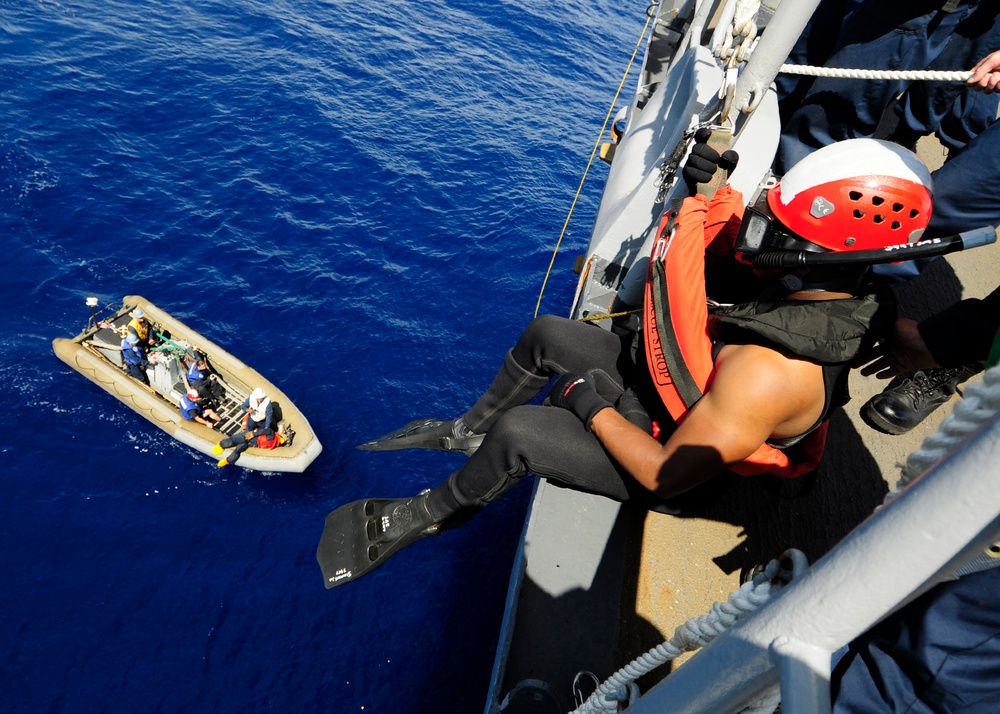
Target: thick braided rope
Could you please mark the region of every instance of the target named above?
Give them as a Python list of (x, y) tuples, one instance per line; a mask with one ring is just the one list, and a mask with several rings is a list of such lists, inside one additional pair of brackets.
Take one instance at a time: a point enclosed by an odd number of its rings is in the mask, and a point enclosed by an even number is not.
[(876, 70), (832, 68), (803, 65), (783, 64), (779, 71), (783, 73), (790, 74), (825, 77), (877, 80), (919, 80), (953, 82), (965, 82), (973, 75), (972, 71), (891, 70)]
[(758, 579), (745, 583), (724, 603), (716, 602), (708, 614), (692, 619), (677, 627), (672, 638), (637, 658), (607, 679), (573, 714), (596, 714), (616, 711), (618, 703), (615, 693), (645, 674), (687, 652), (704, 646), (729, 629), (737, 622), (763, 605), (771, 596), (771, 580), (779, 570), (778, 560), (773, 560), (766, 568), (760, 583), (754, 584)]

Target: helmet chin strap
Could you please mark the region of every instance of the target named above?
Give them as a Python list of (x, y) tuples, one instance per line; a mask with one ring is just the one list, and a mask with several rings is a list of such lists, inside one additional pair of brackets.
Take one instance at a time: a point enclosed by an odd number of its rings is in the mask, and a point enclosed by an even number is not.
[(779, 282), (787, 293), (810, 292), (814, 293), (825, 292), (833, 292), (854, 294), (859, 290), (864, 276), (868, 269), (867, 265), (858, 267), (847, 267), (825, 268), (792, 271), (779, 278)]

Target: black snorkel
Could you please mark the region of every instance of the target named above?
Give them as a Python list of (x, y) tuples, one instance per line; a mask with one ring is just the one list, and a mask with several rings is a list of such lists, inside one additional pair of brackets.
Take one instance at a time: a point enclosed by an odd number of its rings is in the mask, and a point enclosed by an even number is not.
[(991, 244), (997, 241), (996, 229), (992, 226), (985, 226), (953, 235), (934, 238), (869, 250), (819, 253), (808, 251), (793, 251), (777, 250), (758, 253), (752, 257), (751, 265), (756, 268), (811, 268), (824, 266), (869, 265), (889, 263), (943, 255), (950, 253)]

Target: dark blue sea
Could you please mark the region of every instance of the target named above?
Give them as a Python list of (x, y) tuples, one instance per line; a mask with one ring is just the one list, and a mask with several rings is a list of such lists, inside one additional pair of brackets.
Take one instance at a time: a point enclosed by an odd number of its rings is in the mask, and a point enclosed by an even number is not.
[[(532, 314), (550, 254), (643, 21), (645, 3), (433, 0), (381, 3), (335, 0), (0, 0), (0, 233), (4, 262), (0, 292), (0, 366), (4, 396), (0, 512), (0, 712), (287, 712), (462, 713), (483, 711), (513, 556), (531, 490), (528, 482), (459, 530), (417, 544), (366, 579), (326, 591), (314, 556), (325, 514), (339, 504), (367, 496), (406, 496), (442, 481), (464, 457), (431, 452), (360, 453), (354, 445), (418, 417), (456, 417), (477, 397)], [(140, 294), (188, 323), (278, 384), (307, 415), (325, 449), (305, 474), (269, 474), (226, 468), (178, 443), (54, 357), (51, 339), (76, 335), (88, 319), (87, 294), (107, 303)], [(596, 162), (541, 305), (543, 311), (566, 314), (576, 282), (572, 259), (585, 247), (606, 170)]]

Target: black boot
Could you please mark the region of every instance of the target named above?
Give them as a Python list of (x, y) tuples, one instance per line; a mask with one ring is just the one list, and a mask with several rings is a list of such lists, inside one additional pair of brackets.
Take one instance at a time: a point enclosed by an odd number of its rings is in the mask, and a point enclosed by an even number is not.
[(959, 385), (984, 369), (982, 362), (954, 368), (938, 368), (920, 370), (897, 377), (879, 394), (871, 398), (861, 409), (861, 416), (868, 425), (881, 432), (894, 435), (900, 435), (910, 431), (940, 406), (948, 402), (956, 392)]

